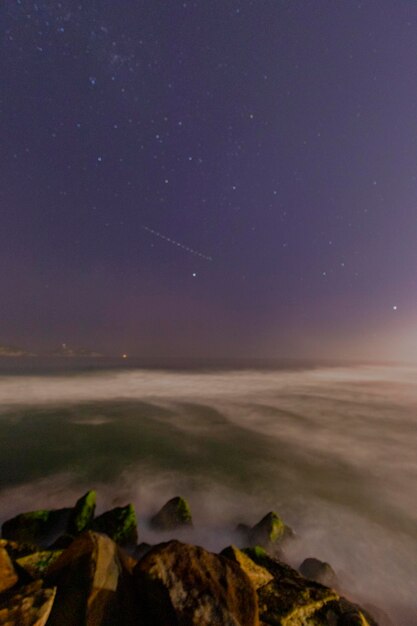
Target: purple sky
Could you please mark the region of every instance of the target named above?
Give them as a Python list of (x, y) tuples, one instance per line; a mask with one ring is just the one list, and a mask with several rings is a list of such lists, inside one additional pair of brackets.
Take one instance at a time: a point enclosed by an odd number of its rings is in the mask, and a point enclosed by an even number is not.
[(0, 342), (47, 350), (62, 342), (113, 353), (183, 356), (292, 356), (384, 359), (411, 358), (417, 353), (417, 4), (409, 1), (370, 0), (361, 2), (250, 0), (143, 1), (4, 0), (0, 9), (1, 54), (0, 59)]

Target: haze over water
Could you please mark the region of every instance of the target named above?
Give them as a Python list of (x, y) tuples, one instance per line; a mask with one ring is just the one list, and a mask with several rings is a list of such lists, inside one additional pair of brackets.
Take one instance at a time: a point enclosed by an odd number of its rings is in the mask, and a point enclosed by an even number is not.
[(86, 488), (97, 488), (100, 510), (133, 501), (137, 508), (141, 541), (158, 541), (166, 538), (151, 533), (146, 520), (170, 497), (180, 494), (190, 499), (196, 529), (179, 537), (217, 550), (237, 539), (233, 531), (237, 522), (253, 523), (273, 508), (293, 527), (299, 538), (288, 548), (288, 560), (296, 566), (309, 555), (331, 562), (345, 591), (358, 600), (370, 602), (386, 610), (399, 625), (410, 626), (416, 622), (415, 580), (417, 557), (416, 527), (417, 441), (417, 368), (396, 366), (350, 366), (286, 369), (208, 369), (204, 370), (82, 369), (61, 367), (59, 372), (9, 369), (0, 375), (0, 520), (29, 509), (70, 505)]

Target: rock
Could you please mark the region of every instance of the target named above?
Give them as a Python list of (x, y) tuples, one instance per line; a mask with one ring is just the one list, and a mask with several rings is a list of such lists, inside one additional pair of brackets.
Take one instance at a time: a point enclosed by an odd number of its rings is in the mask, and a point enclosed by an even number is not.
[(87, 529), (93, 520), (96, 504), (96, 491), (90, 490), (77, 501), (74, 508), (71, 512), (68, 523), (67, 529), (68, 535), (76, 535)]
[(285, 539), (293, 535), (293, 531), (287, 526), (275, 512), (269, 512), (250, 530), (248, 538), (250, 545), (255, 546), (261, 546), (267, 549), (273, 548), (279, 544)]
[(291, 567), (271, 557), (262, 548), (251, 548), (243, 551), (258, 564), (268, 570), (273, 576), (273, 581), (258, 589), (259, 608), (261, 621), (272, 626), (377, 626), (376, 622), (372, 619), (364, 609), (339, 596), (337, 592), (317, 582), (306, 579)]
[(368, 603), (363, 605), (363, 608), (368, 616), (375, 621), (381, 626), (395, 626), (389, 615), (385, 611), (378, 607), (374, 605)]
[(0, 624), (3, 626), (45, 626), (51, 611), (54, 601), (56, 590), (42, 588), (41, 580), (19, 589), (13, 594), (8, 594), (5, 598), (0, 601)]
[(258, 626), (258, 612), (255, 589), (249, 578), (236, 563), (229, 559), (209, 552), (200, 547), (184, 544), (177, 541), (171, 541), (156, 546), (138, 562), (134, 572), (140, 605), (141, 615), (146, 626), (170, 626), (177, 624), (192, 626), (212, 626), (216, 624), (224, 626)]
[(337, 587), (338, 584), (337, 577), (332, 567), (327, 563), (315, 558), (307, 558), (300, 564), (299, 571), (304, 577), (330, 587)]
[(268, 570), (273, 576), (273, 581), (258, 589), (259, 608), (261, 621), (272, 625), (303, 626), (311, 623), (315, 626), (327, 626), (332, 622), (318, 621), (306, 621), (313, 617), (316, 618), (316, 612), (329, 602), (338, 599), (338, 595), (333, 590), (329, 589), (318, 583), (305, 579), (289, 566), (268, 556), (265, 551), (256, 548), (245, 550), (245, 553), (253, 559), (255, 563)]
[(139, 560), (144, 556), (151, 550), (153, 546), (152, 545), (145, 542), (143, 542), (137, 546), (136, 547), (133, 553), (133, 556), (138, 560)]
[(319, 626), (323, 625), (334, 624), (338, 626), (378, 626), (377, 622), (369, 614), (366, 610), (342, 597), (341, 597), (324, 605), (314, 616)]
[(42, 578), (50, 566), (59, 558), (62, 553), (62, 550), (49, 550), (47, 551), (40, 551), (17, 559), (16, 563), (30, 575), (33, 579)]
[(39, 549), (37, 546), (32, 544), (20, 543), (3, 539), (0, 539), (0, 547), (5, 548), (12, 560), (15, 560), (21, 557), (26, 556), (35, 552)]
[(56, 510), (40, 510), (21, 514), (3, 523), (2, 528), (2, 538), (22, 543), (30, 543), (42, 546), (50, 543), (65, 530), (71, 509), (60, 509)]
[(8, 553), (4, 547), (0, 547), (0, 593), (10, 589), (18, 582), (18, 577)]
[(180, 497), (174, 497), (166, 503), (158, 513), (151, 518), (150, 522), (152, 527), (158, 530), (164, 531), (173, 530), (182, 526), (192, 526), (192, 515), (188, 504), (186, 500)]
[(124, 507), (119, 507), (104, 513), (93, 521), (91, 527), (93, 531), (106, 534), (117, 543), (120, 545), (132, 545), (136, 544), (138, 539), (136, 515), (133, 505), (131, 504)]
[(70, 534), (66, 533), (62, 535), (61, 535), (49, 546), (48, 547), (49, 550), (63, 550), (70, 546), (72, 542), (73, 542), (75, 537), (72, 535), (68, 535)]
[(248, 556), (242, 551), (233, 546), (225, 548), (220, 554), (236, 562), (249, 578), (257, 590), (261, 587), (267, 584), (273, 579), (273, 575), (264, 568), (258, 565)]
[(134, 603), (133, 597), (132, 578), (123, 567), (118, 546), (107, 536), (88, 531), (79, 536), (50, 567), (46, 575), (46, 582), (58, 588), (55, 602), (47, 626), (74, 626), (80, 624), (87, 626), (125, 626), (134, 624), (134, 616), (137, 612), (133, 609)]
[(238, 523), (235, 529), (235, 532), (238, 536), (241, 541), (246, 545), (248, 544), (251, 530), (251, 528), (249, 525), (242, 523)]

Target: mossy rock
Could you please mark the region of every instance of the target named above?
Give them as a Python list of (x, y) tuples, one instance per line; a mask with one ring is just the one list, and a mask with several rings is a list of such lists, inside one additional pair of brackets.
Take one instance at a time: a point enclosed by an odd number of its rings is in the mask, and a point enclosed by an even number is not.
[(92, 530), (100, 533), (104, 533), (120, 545), (133, 545), (137, 543), (138, 536), (135, 510), (133, 504), (128, 504), (127, 506), (115, 508), (102, 514), (93, 521), (91, 525)]
[(273, 580), (268, 584), (258, 589), (258, 599), (261, 622), (272, 626), (325, 626), (332, 624), (339, 626), (378, 626), (365, 609), (354, 604), (339, 596), (336, 591), (317, 582), (304, 578), (295, 570), (288, 565), (270, 557), (260, 546), (243, 550), (245, 554), (254, 560), (256, 564), (268, 570), (273, 576)]
[(67, 528), (68, 535), (76, 535), (87, 529), (93, 520), (96, 504), (96, 493), (94, 490), (90, 490), (77, 501), (74, 508), (71, 512)]
[(71, 509), (66, 508), (55, 510), (40, 510), (24, 513), (17, 516), (4, 522), (2, 526), (2, 538), (20, 543), (30, 543), (38, 546), (47, 545), (64, 531), (67, 525)]
[(258, 545), (268, 548), (272, 546), (276, 546), (288, 537), (294, 535), (293, 531), (289, 528), (275, 512), (269, 512), (254, 526), (250, 530), (248, 534), (249, 543), (253, 546)]
[(237, 563), (249, 578), (256, 589), (258, 589), (267, 584), (273, 580), (273, 575), (268, 570), (261, 566), (256, 564), (248, 555), (234, 546), (229, 546), (223, 550), (220, 554), (225, 557), (228, 558)]
[(174, 497), (166, 503), (156, 515), (152, 517), (150, 522), (152, 527), (157, 530), (164, 531), (173, 530), (182, 526), (192, 526), (192, 517), (190, 508), (186, 500), (181, 497)]
[(33, 579), (42, 578), (51, 564), (55, 562), (62, 553), (62, 550), (48, 550), (46, 551), (39, 551), (27, 556), (22, 557), (16, 560), (16, 563), (28, 573)]

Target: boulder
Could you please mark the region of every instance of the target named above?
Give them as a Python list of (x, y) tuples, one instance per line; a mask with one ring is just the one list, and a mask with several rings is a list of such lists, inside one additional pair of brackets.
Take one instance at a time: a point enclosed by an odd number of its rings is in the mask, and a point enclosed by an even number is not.
[(192, 526), (192, 517), (190, 508), (186, 500), (181, 497), (174, 497), (165, 504), (158, 513), (151, 518), (150, 522), (152, 527), (157, 530), (166, 531), (173, 530), (182, 526)]
[(172, 624), (183, 624), (189, 626), (212, 626), (216, 624), (224, 626), (258, 626), (258, 612), (255, 587), (245, 573), (233, 560), (208, 552), (200, 547), (184, 544), (177, 541), (171, 541), (156, 546), (138, 562), (134, 572), (140, 606), (140, 616), (148, 626), (172, 626)]
[(118, 546), (107, 536), (88, 531), (79, 536), (48, 569), (46, 576), (47, 584), (57, 586), (57, 596), (47, 626), (74, 626), (80, 624), (87, 626), (119, 626), (133, 625), (135, 616), (132, 582), (132, 578), (123, 566)]
[(21, 514), (3, 523), (2, 528), (2, 538), (20, 543), (30, 543), (41, 546), (46, 546), (57, 537), (65, 530), (71, 510), (66, 508), (55, 510), (40, 510)]
[(272, 549), (279, 545), (287, 538), (293, 535), (293, 532), (282, 520), (275, 512), (269, 512), (254, 526), (250, 530), (248, 536), (248, 540), (251, 546), (261, 546), (267, 549)]
[(91, 525), (91, 529), (99, 533), (104, 533), (114, 541), (120, 545), (136, 545), (138, 537), (136, 516), (134, 506), (130, 503), (128, 506), (115, 508), (103, 514), (95, 519)]
[(13, 561), (21, 557), (26, 556), (35, 552), (39, 549), (36, 545), (30, 544), (20, 543), (3, 539), (0, 539), (0, 547), (5, 549)]
[(245, 553), (234, 546), (231, 546), (224, 549), (220, 554), (236, 562), (249, 578), (253, 584), (256, 590), (273, 580), (273, 575), (266, 569), (258, 565), (248, 556)]
[(18, 582), (18, 577), (8, 553), (4, 547), (0, 547), (0, 593), (10, 589)]
[(16, 591), (15, 593), (9, 594), (0, 600), (0, 626), (45, 626), (51, 611), (54, 601), (56, 589), (43, 589), (41, 581), (37, 581)]
[(331, 587), (337, 587), (338, 584), (337, 577), (332, 567), (327, 563), (315, 558), (306, 558), (301, 564), (298, 571), (305, 577), (311, 580), (322, 583), (324, 585)]
[(251, 548), (244, 551), (257, 564), (268, 570), (273, 576), (273, 581), (258, 589), (258, 596), (260, 617), (263, 622), (272, 626), (378, 626), (364, 609), (339, 596), (337, 592), (317, 582), (306, 579), (291, 567), (271, 557), (261, 548)]
[(323, 624), (325, 626), (329, 624), (335, 624), (338, 626), (379, 626), (374, 619), (366, 610), (358, 605), (353, 603), (342, 597), (339, 598), (324, 605), (315, 615), (315, 617), (319, 625)]
[(90, 490), (79, 499), (76, 503), (70, 514), (68, 522), (67, 531), (68, 535), (76, 535), (87, 529), (93, 520), (96, 504), (96, 491)]
[(32, 579), (42, 578), (50, 566), (59, 558), (62, 553), (62, 550), (48, 550), (46, 551), (39, 551), (32, 554), (21, 557), (16, 560), (17, 565), (30, 575)]
[(139, 560), (144, 556), (151, 550), (153, 546), (152, 545), (145, 542), (143, 542), (136, 546), (136, 547), (133, 552), (133, 556), (138, 560)]

